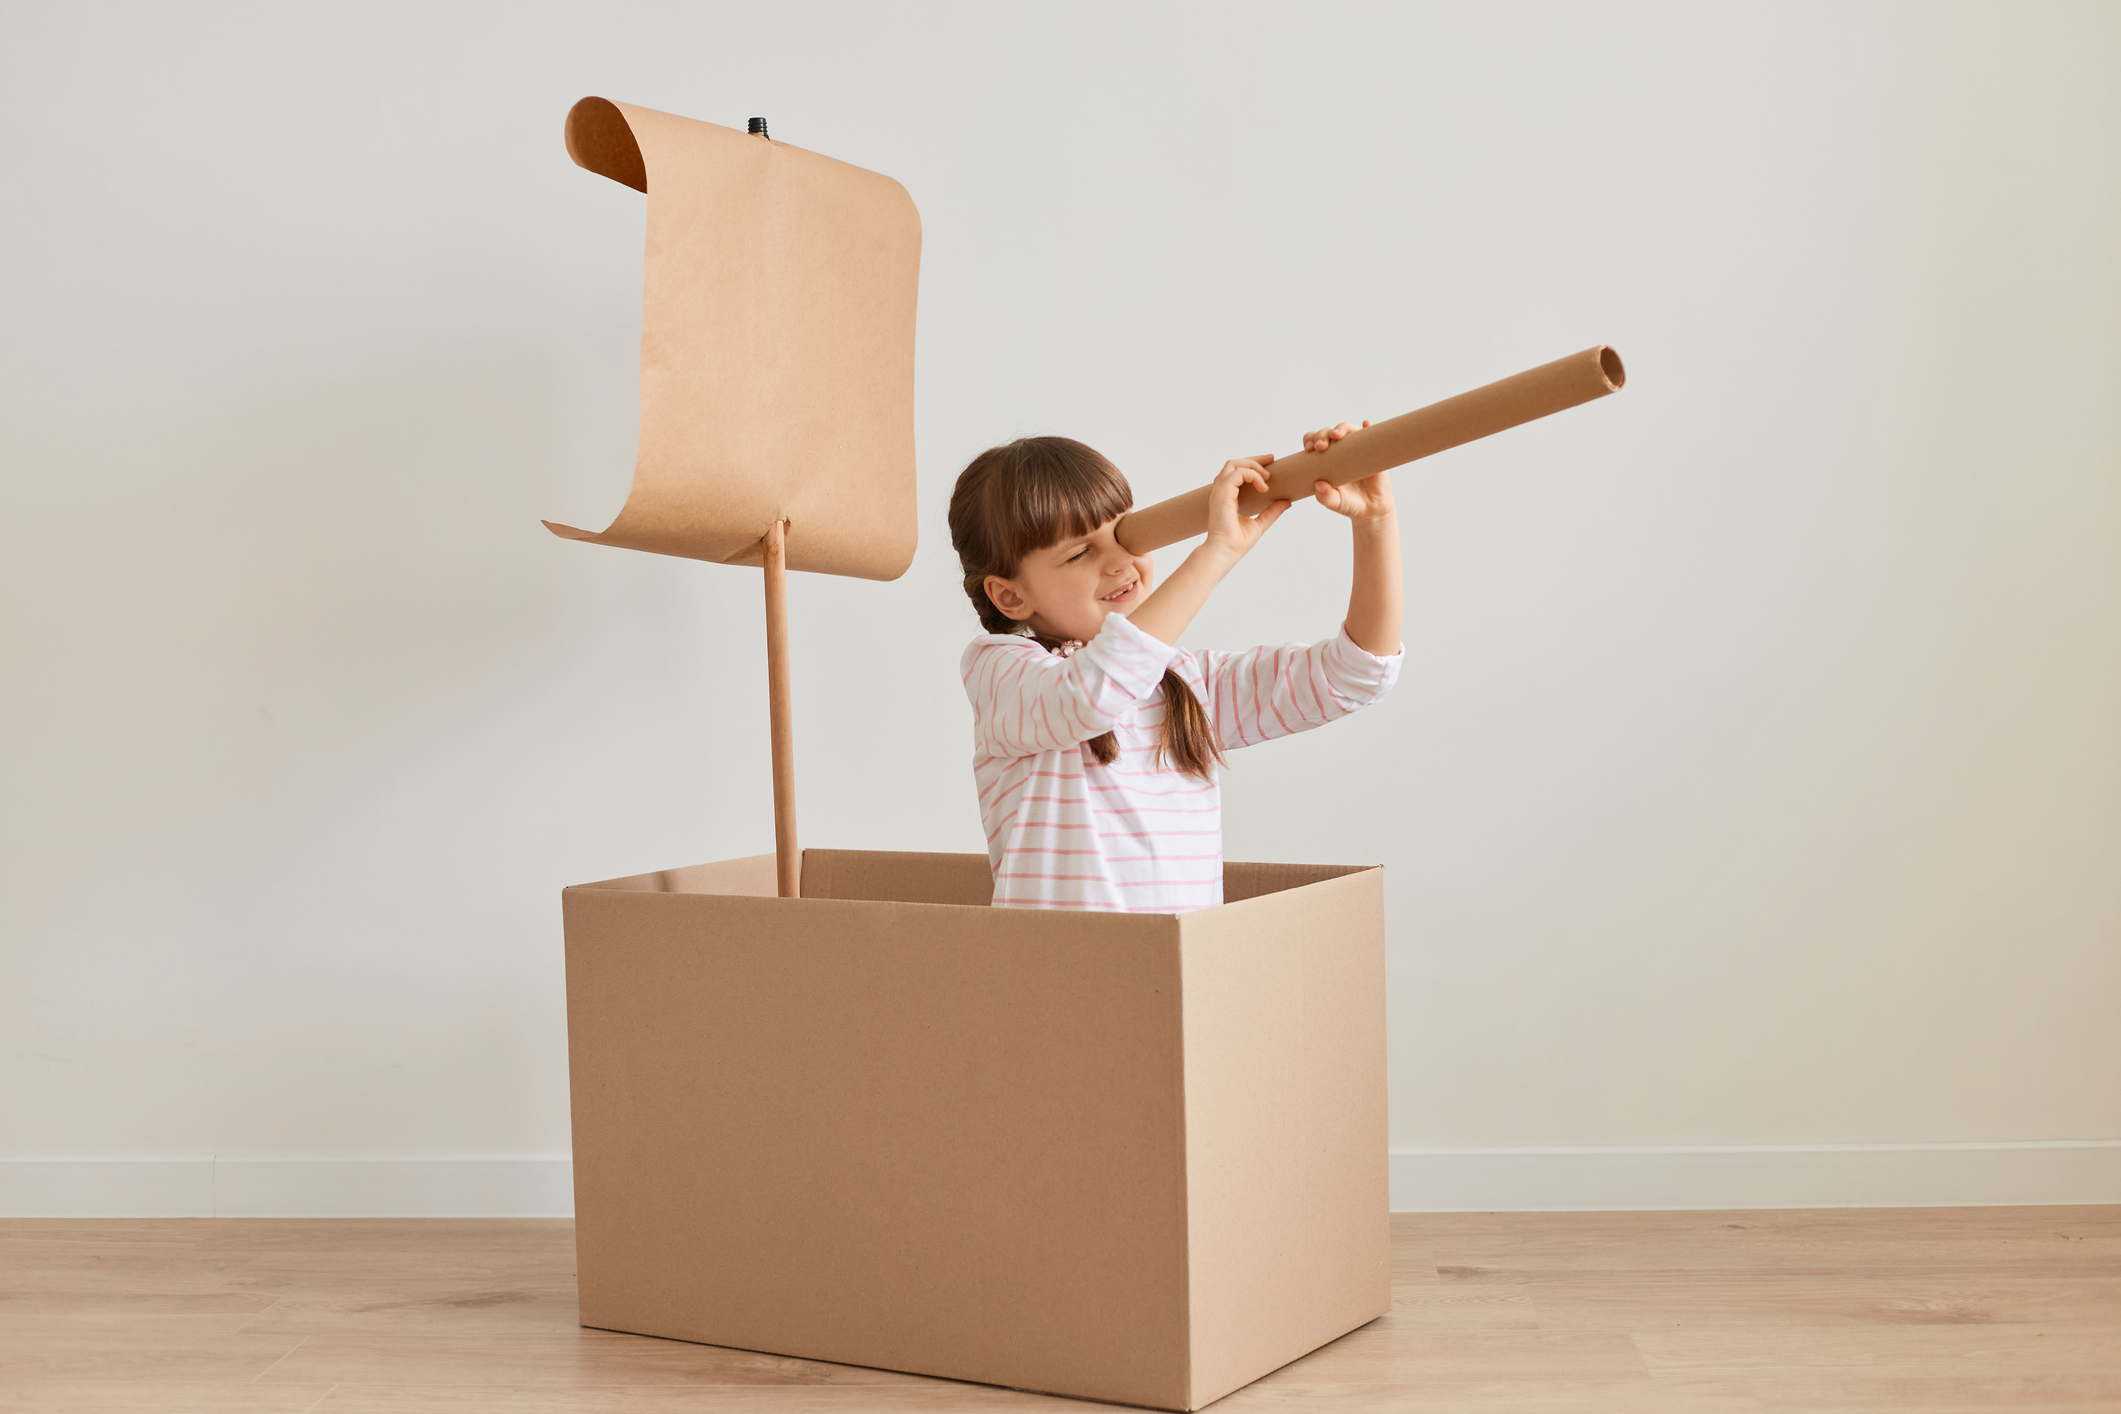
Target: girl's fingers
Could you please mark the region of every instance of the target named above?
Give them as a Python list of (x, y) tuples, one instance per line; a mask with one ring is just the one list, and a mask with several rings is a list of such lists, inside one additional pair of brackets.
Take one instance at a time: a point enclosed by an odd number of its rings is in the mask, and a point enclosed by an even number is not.
[(1258, 534), (1262, 534), (1275, 523), (1285, 511), (1289, 509), (1291, 502), (1284, 500), (1277, 500), (1259, 514), (1255, 519)]
[(1356, 431), (1365, 429), (1372, 425), (1367, 419), (1359, 423), (1348, 421), (1325, 428), (1303, 434), (1301, 444), (1305, 451), (1323, 451), (1329, 449), (1333, 443)]

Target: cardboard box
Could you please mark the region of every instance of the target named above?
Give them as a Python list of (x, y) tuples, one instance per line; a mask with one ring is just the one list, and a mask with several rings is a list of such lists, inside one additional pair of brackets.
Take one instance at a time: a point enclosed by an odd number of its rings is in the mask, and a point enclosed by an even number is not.
[(991, 877), (983, 855), (804, 851), (800, 898), (777, 898), (772, 855), (575, 886), (564, 891), (580, 1309), (585, 1326), (1168, 1409), (1193, 1410), (1389, 1311), (1382, 869), (1229, 863), (1223, 907), (1173, 916), (990, 909)]

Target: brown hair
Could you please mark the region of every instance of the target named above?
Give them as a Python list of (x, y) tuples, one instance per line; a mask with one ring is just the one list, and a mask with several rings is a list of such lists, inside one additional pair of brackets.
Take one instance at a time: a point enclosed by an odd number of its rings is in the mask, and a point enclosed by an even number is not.
[[(993, 604), (984, 587), (987, 577), (1015, 578), (1026, 555), (1071, 537), (1089, 534), (1132, 507), (1132, 491), (1117, 467), (1094, 449), (1066, 437), (1028, 437), (985, 451), (970, 462), (955, 484), (948, 515), (953, 545), (960, 557), (965, 591), (988, 632), (1028, 636), (1052, 651), (1061, 645), (1007, 617)], [(1224, 761), (1221, 745), (1200, 702), (1178, 673), (1167, 668), (1161, 681), (1165, 706), (1158, 756), (1185, 773), (1209, 780), (1212, 764)], [(1100, 764), (1112, 765), (1119, 752), (1110, 730), (1086, 742)]]

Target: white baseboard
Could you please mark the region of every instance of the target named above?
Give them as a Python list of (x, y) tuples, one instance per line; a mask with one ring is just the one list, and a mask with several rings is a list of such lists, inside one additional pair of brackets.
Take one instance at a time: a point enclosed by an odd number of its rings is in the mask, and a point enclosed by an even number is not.
[[(1960, 1206), (2121, 1203), (2121, 1140), (1951, 1144), (1603, 1148), (1403, 1149), (1391, 1150), (1391, 1200), (1394, 1211), (1559, 1211)], [(566, 1157), (306, 1160), (214, 1158), (183, 1159), (0, 1159), (0, 1217), (565, 1217), (572, 1213), (572, 1165)]]
[(1390, 1205), (1394, 1211), (1551, 1211), (1973, 1206), (2121, 1203), (2121, 1140), (1930, 1144), (1470, 1149), (1392, 1149)]
[(131, 1160), (31, 1159), (0, 1160), (0, 1217), (125, 1217), (148, 1218), (203, 1217), (213, 1215), (213, 1162), (212, 1158)]
[(0, 1160), (0, 1217), (565, 1217), (573, 1213), (572, 1164), (566, 1156), (433, 1159), (26, 1159)]

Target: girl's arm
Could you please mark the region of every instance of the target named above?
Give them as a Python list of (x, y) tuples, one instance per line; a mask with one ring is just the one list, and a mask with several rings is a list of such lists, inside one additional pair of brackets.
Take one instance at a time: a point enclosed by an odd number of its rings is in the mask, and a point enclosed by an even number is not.
[(1209, 530), (1203, 543), (1128, 616), (1132, 624), (1166, 645), (1174, 645), (1204, 604), (1210, 593), (1291, 504), (1277, 499), (1253, 518), (1242, 515), (1236, 507), (1240, 489), (1248, 483), (1264, 493), (1269, 488), (1263, 466), (1274, 459), (1270, 456), (1227, 461), (1209, 489)]
[[(1389, 657), (1400, 653), (1403, 610), (1399, 534), (1385, 471), (1338, 489), (1321, 481), (1320, 501), (1350, 517), (1353, 537), (1353, 570), (1346, 630), (1353, 643), (1377, 657)], [(1352, 501), (1370, 511), (1342, 509)], [(1326, 498), (1330, 492), (1340, 504)]]
[(1372, 655), (1341, 634), (1312, 644), (1265, 645), (1240, 652), (1205, 651), (1188, 654), (1179, 671), (1198, 670), (1196, 688), (1209, 712), (1220, 741), (1226, 748), (1240, 748), (1319, 727), (1383, 698), (1395, 683), (1401, 658)]
[[(1350, 519), (1354, 541), (1351, 595), (1343, 634), (1311, 645), (1266, 646), (1240, 653), (1195, 654), (1219, 737), (1228, 746), (1237, 748), (1316, 727), (1383, 698), (1395, 682), (1401, 659), (1402, 594), (1397, 524), (1386, 472), (1341, 487), (1319, 480), (1313, 489), (1323, 505)], [(1305, 451), (1319, 450), (1360, 429), (1357, 424), (1347, 423), (1305, 435)]]
[[(1321, 479), (1314, 488), (1319, 503), (1350, 519), (1353, 537), (1353, 572), (1346, 631), (1355, 645), (1380, 658), (1400, 653), (1403, 604), (1398, 531), (1388, 472), (1381, 472), (1339, 488)], [(1322, 450), (1341, 437), (1362, 430), (1350, 422), (1305, 435), (1305, 450)]]

